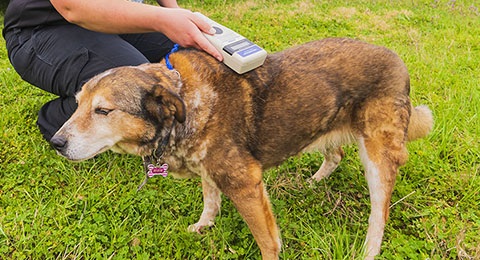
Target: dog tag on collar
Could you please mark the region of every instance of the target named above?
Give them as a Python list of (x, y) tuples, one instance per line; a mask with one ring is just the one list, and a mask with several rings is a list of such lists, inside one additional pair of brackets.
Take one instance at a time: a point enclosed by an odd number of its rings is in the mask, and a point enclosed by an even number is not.
[(144, 180), (139, 186), (137, 189), (138, 192), (146, 183), (147, 183), (148, 179), (154, 176), (159, 175), (166, 177), (168, 174), (167, 169), (168, 171), (168, 164), (164, 164), (160, 166), (156, 166), (152, 164), (148, 164), (147, 167), (148, 171), (146, 172), (146, 176)]
[(148, 168), (147, 176), (150, 178), (156, 175), (160, 175), (164, 177), (166, 177), (168, 174), (167, 169), (168, 171), (168, 164), (164, 164), (160, 166), (156, 166), (152, 164), (150, 164), (146, 167)]

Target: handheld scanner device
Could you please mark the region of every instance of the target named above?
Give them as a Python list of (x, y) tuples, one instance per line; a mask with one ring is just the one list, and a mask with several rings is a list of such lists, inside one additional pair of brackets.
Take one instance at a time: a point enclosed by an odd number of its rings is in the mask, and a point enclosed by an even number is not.
[(211, 25), (216, 31), (214, 35), (204, 34), (209, 41), (222, 55), (224, 64), (232, 69), (239, 74), (243, 74), (260, 66), (264, 63), (267, 53), (264, 49), (253, 43), (241, 35), (226, 27), (221, 25), (198, 12), (195, 12), (195, 14)]

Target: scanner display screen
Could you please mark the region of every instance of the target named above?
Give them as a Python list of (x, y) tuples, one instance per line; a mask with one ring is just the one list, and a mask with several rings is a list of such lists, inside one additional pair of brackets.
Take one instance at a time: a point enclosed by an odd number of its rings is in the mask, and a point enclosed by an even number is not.
[(247, 39), (243, 39), (241, 40), (227, 45), (222, 49), (226, 52), (231, 55), (236, 52), (240, 50), (244, 49), (250, 46), (255, 45)]

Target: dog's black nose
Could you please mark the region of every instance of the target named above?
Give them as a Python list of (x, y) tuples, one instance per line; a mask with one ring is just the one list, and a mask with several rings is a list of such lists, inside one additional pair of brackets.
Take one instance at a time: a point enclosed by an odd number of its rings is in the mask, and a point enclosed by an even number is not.
[(67, 139), (63, 136), (54, 136), (50, 141), (51, 144), (56, 150), (61, 151), (67, 147)]

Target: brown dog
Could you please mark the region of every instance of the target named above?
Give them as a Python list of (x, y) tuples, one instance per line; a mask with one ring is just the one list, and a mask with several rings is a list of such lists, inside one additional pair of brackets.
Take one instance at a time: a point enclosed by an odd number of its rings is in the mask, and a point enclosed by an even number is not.
[(114, 151), (139, 155), (150, 161), (156, 155), (159, 161), (167, 163), (177, 177), (202, 177), (204, 209), (198, 222), (188, 229), (199, 232), (203, 227), (212, 225), (221, 205), (221, 192), (230, 198), (248, 225), (265, 259), (278, 259), (281, 244), (278, 229), (262, 179), (262, 171), (279, 164), (289, 157), (306, 151), (319, 150), (326, 156), (323, 164), (312, 178), (316, 181), (326, 177), (336, 168), (343, 156), (342, 145), (354, 142), (358, 143), (360, 156), (365, 168), (371, 199), (371, 212), (366, 239), (366, 257), (371, 258), (379, 253), (393, 187), (398, 168), (407, 161), (406, 141), (426, 136), (433, 126), (431, 111), (425, 106), (413, 108), (409, 98), (409, 75), (402, 60), (388, 49), (349, 39), (327, 39), (310, 43), (268, 56), (262, 67), (242, 75), (237, 74), (205, 53), (193, 50), (182, 50), (169, 56), (175, 70), (168, 70), (164, 63), (115, 68), (95, 77), (85, 84), (77, 96), (79, 106), (75, 113), (55, 135), (51, 141), (60, 154), (71, 160), (85, 160), (109, 149)]

